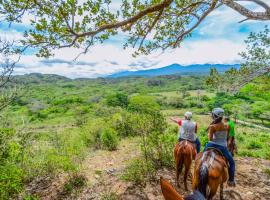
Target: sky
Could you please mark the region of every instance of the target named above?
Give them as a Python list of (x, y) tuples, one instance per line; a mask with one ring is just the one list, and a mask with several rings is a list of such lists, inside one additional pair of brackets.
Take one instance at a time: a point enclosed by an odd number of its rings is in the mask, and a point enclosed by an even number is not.
[[(155, 52), (147, 56), (139, 56), (133, 59), (132, 54), (135, 49), (128, 48), (124, 51), (123, 46), (126, 37), (122, 34), (109, 39), (103, 44), (99, 44), (92, 46), (87, 54), (81, 56), (74, 62), (77, 55), (82, 51), (81, 49), (67, 48), (55, 51), (55, 56), (49, 59), (39, 58), (34, 55), (34, 51), (28, 51), (27, 54), (22, 56), (15, 69), (15, 74), (38, 73), (57, 74), (72, 78), (86, 77), (91, 78), (103, 76), (122, 71), (130, 70), (131, 71), (158, 68), (166, 66), (175, 63), (183, 65), (212, 63), (210, 64), (234, 64), (242, 62), (239, 52), (244, 51), (245, 47), (244, 40), (248, 37), (249, 33), (263, 30), (263, 28), (268, 22), (249, 21), (237, 23), (245, 18), (235, 11), (225, 6), (222, 6), (211, 13), (200, 25), (193, 33), (191, 38), (186, 39), (179, 48), (172, 50), (167, 50), (163, 53)], [(23, 37), (23, 33), (27, 28), (27, 19), (24, 24), (13, 24), (9, 28), (5, 22), (0, 22), (0, 37), (8, 39), (18, 39)], [(112, 0), (111, 8), (116, 9), (120, 6), (120, 0)], [(262, 9), (251, 3), (245, 3), (245, 5), (259, 11)], [(270, 0), (265, 0), (266, 2), (270, 4)]]

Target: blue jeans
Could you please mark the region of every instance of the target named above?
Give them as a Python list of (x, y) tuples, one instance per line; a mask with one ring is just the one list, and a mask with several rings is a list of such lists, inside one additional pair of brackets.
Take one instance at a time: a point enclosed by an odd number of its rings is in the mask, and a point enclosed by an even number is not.
[[(197, 137), (196, 140), (193, 142), (191, 143), (195, 143), (196, 147), (196, 150), (198, 154), (200, 152), (201, 144), (199, 139)], [(179, 138), (178, 140), (179, 142), (184, 140), (186, 139)]]
[(235, 163), (231, 154), (227, 148), (223, 146), (217, 144), (211, 143), (207, 143), (204, 149), (205, 152), (207, 148), (212, 147), (210, 148), (215, 148), (221, 151), (225, 158), (228, 160), (229, 164), (229, 170), (228, 168), (229, 176), (229, 181), (234, 181), (235, 169)]

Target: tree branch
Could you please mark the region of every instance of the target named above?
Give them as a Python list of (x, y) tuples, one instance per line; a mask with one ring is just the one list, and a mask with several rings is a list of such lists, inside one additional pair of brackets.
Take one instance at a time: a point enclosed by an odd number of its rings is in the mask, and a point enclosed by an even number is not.
[(138, 49), (140, 49), (142, 46), (147, 35), (151, 32), (153, 28), (156, 24), (160, 18), (162, 14), (164, 9), (161, 9), (160, 11), (154, 20), (154, 21), (147, 31), (142, 39)]
[(128, 19), (114, 23), (107, 24), (103, 25), (96, 29), (97, 30), (81, 33), (76, 33), (76, 34), (72, 42), (71, 43), (66, 45), (60, 46), (60, 48), (69, 47), (73, 46), (80, 37), (93, 36), (94, 36), (101, 32), (105, 30), (114, 29), (128, 25), (130, 26), (146, 15), (152, 13), (157, 12), (166, 8), (167, 6), (168, 8), (173, 1), (174, 0), (164, 0), (164, 1), (160, 3), (153, 6), (151, 6), (143, 10), (132, 17)]
[(238, 92), (239, 90), (240, 89), (246, 85), (251, 82), (256, 78), (263, 75), (268, 74), (270, 73), (270, 66), (266, 66), (268, 67), (265, 67), (259, 70), (254, 73), (250, 72), (248, 76), (243, 77), (242, 81), (237, 85), (233, 85), (231, 92), (234, 94)]
[(199, 25), (211, 11), (215, 9), (217, 4), (217, 0), (214, 0), (211, 4), (209, 8), (205, 11), (195, 24), (189, 29), (184, 32), (178, 36), (173, 46), (173, 48), (176, 48), (178, 43), (187, 35), (193, 31), (198, 25), (199, 27)]
[(231, 8), (249, 19), (258, 20), (270, 20), (270, 9), (268, 5), (260, 0), (245, 0), (247, 1), (251, 1), (261, 6), (267, 10), (264, 12), (258, 12), (252, 11), (246, 8), (240, 4), (234, 1), (240, 1), (238, 0), (221, 0), (222, 3), (227, 6)]

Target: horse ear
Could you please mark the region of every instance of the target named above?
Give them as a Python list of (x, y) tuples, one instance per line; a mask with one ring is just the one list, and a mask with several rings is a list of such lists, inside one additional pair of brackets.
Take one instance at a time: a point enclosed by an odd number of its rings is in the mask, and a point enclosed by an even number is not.
[(178, 194), (176, 190), (173, 187), (167, 180), (162, 177), (160, 177), (160, 183), (162, 192), (165, 199), (166, 200), (184, 200), (182, 196)]

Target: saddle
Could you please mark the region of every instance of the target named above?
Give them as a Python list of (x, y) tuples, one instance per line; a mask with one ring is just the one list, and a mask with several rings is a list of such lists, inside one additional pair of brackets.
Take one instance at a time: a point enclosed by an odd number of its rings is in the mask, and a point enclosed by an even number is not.
[(196, 149), (196, 144), (193, 142), (189, 140), (182, 140), (178, 142), (179, 149), (181, 147), (183, 147), (188, 144), (191, 144), (192, 146), (192, 154), (193, 160), (194, 160), (197, 154)]
[(207, 151), (208, 150), (216, 151), (215, 152), (226, 159), (222, 152), (223, 151), (221, 151), (218, 149), (214, 147), (209, 147), (205, 150)]
[(187, 139), (184, 139), (178, 142), (179, 145), (183, 144), (187, 144), (188, 141), (191, 145), (192, 143), (193, 148), (196, 148), (196, 145), (194, 141), (191, 141)]
[(229, 166), (229, 162), (228, 161), (222, 152), (222, 151), (214, 147), (209, 147), (205, 150), (207, 151), (207, 150), (211, 151), (215, 151), (214, 152), (222, 157), (227, 165), (228, 166)]

